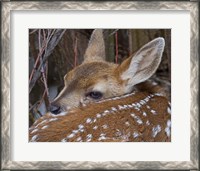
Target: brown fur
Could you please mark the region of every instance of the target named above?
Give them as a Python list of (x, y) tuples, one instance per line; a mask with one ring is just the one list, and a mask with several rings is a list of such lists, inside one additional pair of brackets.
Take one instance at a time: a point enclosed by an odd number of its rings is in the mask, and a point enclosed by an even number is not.
[(120, 96), (124, 94), (129, 93), (134, 89), (134, 85), (144, 81), (153, 75), (159, 64), (161, 60), (162, 52), (164, 48), (164, 39), (160, 38), (154, 40), (144, 46), (134, 54), (132, 55), (119, 65), (109, 62), (105, 62), (105, 48), (103, 36), (103, 31), (98, 29), (93, 32), (84, 56), (84, 60), (82, 64), (71, 71), (64, 77), (65, 86), (63, 90), (58, 96), (52, 103), (52, 106), (57, 106), (62, 108), (62, 111), (67, 111), (68, 109), (80, 106), (89, 102), (95, 102), (96, 100), (85, 95), (90, 91), (94, 91), (93, 90), (97, 85), (104, 90), (98, 90), (103, 94), (101, 98), (102, 99), (108, 98), (116, 96)]
[[(63, 105), (71, 107), (77, 107), (79, 104), (81, 98), (99, 82), (102, 81), (109, 85), (107, 88), (107, 92), (104, 93), (104, 97), (102, 98), (107, 98), (122, 95), (124, 94), (123, 88), (122, 84), (125, 82), (120, 79), (118, 72), (117, 74), (117, 65), (115, 64), (110, 63), (101, 61), (97, 62), (94, 62), (84, 63), (71, 71), (65, 76), (65, 86), (64, 91), (60, 93), (56, 99), (52, 102), (53, 105), (57, 105), (61, 106)], [(70, 98), (73, 98), (73, 104), (70, 104)], [(79, 97), (75, 98), (76, 94), (77, 94), (82, 97)]]
[[(65, 86), (56, 99), (51, 104), (55, 106), (59, 106), (62, 110), (62, 112), (68, 111), (67, 116), (47, 114), (41, 118), (30, 128), (29, 135), (29, 140), (42, 142), (51, 141), (51, 142), (58, 141), (91, 141), (95, 142), (99, 141), (114, 142), (129, 141), (133, 142), (142, 141), (149, 142), (154, 141), (161, 142), (170, 141), (170, 120), (171, 116), (168, 112), (170, 111), (168, 100), (164, 97), (154, 95), (152, 96), (147, 93), (138, 92), (131, 96), (121, 97), (125, 94), (131, 93), (135, 85), (146, 80), (151, 77), (159, 65), (164, 47), (164, 38), (157, 38), (144, 46), (134, 55), (125, 60), (122, 64), (118, 65), (105, 61), (105, 47), (103, 37), (102, 30), (95, 30), (92, 35), (87, 49), (85, 54), (83, 63), (68, 73), (64, 78)], [(116, 99), (112, 99), (103, 101), (96, 103), (97, 99), (87, 96), (87, 92), (98, 91), (102, 94), (101, 100), (118, 96), (120, 96)], [(78, 128), (80, 125), (84, 125), (84, 129)], [(134, 103), (141, 106), (137, 108)], [(144, 99), (150, 99), (144, 103)], [(99, 119), (97, 115), (103, 116)], [(142, 89), (146, 91), (148, 88)], [(157, 91), (151, 91), (154, 93)]]
[[(95, 142), (100, 141), (106, 142), (125, 141), (137, 142), (138, 141), (147, 141), (149, 142), (154, 141), (158, 142), (163, 141), (170, 141), (170, 137), (167, 136), (165, 130), (167, 122), (171, 117), (167, 110), (168, 106), (168, 101), (163, 97), (154, 95), (147, 103), (141, 107), (140, 111), (133, 108), (131, 109), (129, 108), (121, 110), (111, 112), (112, 110), (105, 115), (107, 116), (102, 116), (102, 118), (97, 118), (97, 114), (101, 113), (114, 107), (117, 109), (119, 104), (121, 106), (130, 104), (135, 103), (135, 104), (140, 103), (141, 100), (146, 98), (150, 94), (144, 93), (136, 93), (136, 94), (126, 97), (115, 100), (106, 100), (99, 103), (88, 104), (87, 106), (79, 108), (74, 109), (64, 116), (58, 116), (47, 114), (43, 117), (38, 120), (30, 129), (29, 134), (29, 141), (36, 135), (38, 136), (35, 141), (44, 142), (54, 142), (62, 140), (71, 134), (73, 130), (77, 130), (78, 125), (82, 124), (84, 127), (84, 131), (76, 133), (73, 137), (68, 139), (67, 141), (77, 141), (77, 137), (81, 137), (83, 141), (87, 141), (87, 135), (91, 134), (92, 136), (91, 141)], [(161, 125), (161, 130), (154, 138), (152, 135), (152, 128), (157, 125)], [(134, 118), (129, 114), (133, 113), (137, 116), (142, 120), (143, 124), (138, 124)], [(96, 122), (86, 123), (87, 118), (95, 119), (96, 117)], [(106, 134), (106, 139), (99, 140), (99, 138), (101, 134)], [(136, 132), (140, 135), (134, 139), (133, 133)], [(150, 125), (146, 125), (147, 120), (149, 119)], [(53, 118), (57, 118), (57, 120), (49, 122)], [(152, 114), (151, 110), (156, 111), (156, 114)], [(41, 128), (46, 125), (49, 127), (43, 129)], [(145, 110), (147, 116), (142, 115)], [(95, 131), (93, 128), (97, 125), (98, 127)], [(105, 129), (104, 129), (103, 125), (109, 126)], [(47, 121), (41, 124), (45, 119)], [(34, 132), (33, 129), (39, 129)], [(151, 106), (150, 110), (147, 106)], [(125, 124), (129, 122), (129, 126)]]

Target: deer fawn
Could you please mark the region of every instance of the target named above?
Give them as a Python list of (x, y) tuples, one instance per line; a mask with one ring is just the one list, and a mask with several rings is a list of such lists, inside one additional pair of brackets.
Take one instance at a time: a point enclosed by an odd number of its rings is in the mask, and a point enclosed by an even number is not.
[(53, 142), (58, 141), (66, 142), (71, 141), (94, 141), (92, 142), (101, 141), (117, 142), (126, 141), (170, 141), (171, 137), (170, 133), (171, 129), (171, 110), (170, 104), (166, 98), (157, 93), (138, 92), (134, 90), (135, 85), (145, 81), (154, 74), (160, 63), (165, 43), (163, 38), (157, 38), (145, 45), (132, 56), (128, 58), (120, 65), (105, 61), (105, 48), (102, 30), (97, 29), (93, 32), (84, 56), (84, 62), (65, 75), (64, 80), (65, 86), (51, 104), (50, 109), (51, 113), (48, 113), (41, 118), (37, 120), (29, 130), (29, 140), (43, 142), (49, 141)]

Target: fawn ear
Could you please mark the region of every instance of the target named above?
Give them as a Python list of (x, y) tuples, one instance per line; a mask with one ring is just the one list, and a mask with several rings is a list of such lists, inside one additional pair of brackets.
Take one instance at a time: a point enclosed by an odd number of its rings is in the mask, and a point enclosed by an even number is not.
[(97, 61), (101, 60), (105, 60), (105, 47), (103, 35), (103, 30), (101, 29), (97, 29), (95, 30), (94, 30), (92, 34), (87, 48), (84, 56), (84, 62)]
[(153, 40), (145, 45), (132, 56), (130, 57), (122, 63), (119, 67), (121, 79), (126, 81), (126, 87), (127, 91), (131, 90), (131, 88), (135, 85), (144, 81), (151, 77), (155, 72), (157, 69), (161, 61), (162, 55), (164, 49), (165, 43), (164, 39), (159, 37)]

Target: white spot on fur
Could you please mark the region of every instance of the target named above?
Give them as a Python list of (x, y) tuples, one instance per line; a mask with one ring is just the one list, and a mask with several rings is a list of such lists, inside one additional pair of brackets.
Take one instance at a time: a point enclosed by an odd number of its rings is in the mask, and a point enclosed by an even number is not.
[(44, 120), (38, 124), (35, 128), (36, 128), (40, 125), (42, 125), (42, 124), (47, 122), (47, 119)]
[(150, 109), (150, 106), (147, 105), (147, 107), (146, 105), (147, 109)]
[(73, 130), (72, 133), (77, 134), (79, 131), (80, 130)]
[(129, 104), (128, 107), (130, 108), (134, 107), (133, 106)]
[(155, 115), (157, 114), (155, 110), (151, 110), (151, 113)]
[(99, 126), (94, 126), (93, 128), (95, 131), (98, 127)]
[(98, 118), (101, 118), (101, 114), (97, 113), (99, 114), (96, 114), (97, 119)]
[(84, 132), (84, 129), (81, 129), (78, 131), (83, 132)]
[(147, 97), (143, 100), (146, 102), (150, 101), (149, 100), (149, 97)]
[(79, 137), (75, 140), (79, 142), (83, 140), (81, 139), (83, 138)]
[(92, 119), (91, 118), (87, 118), (86, 121), (86, 123), (91, 123)]
[(84, 132), (84, 127), (81, 123), (79, 126), (78, 124), (78, 131), (83, 132)]
[(123, 134), (121, 137), (122, 141), (126, 141), (125, 142), (129, 141), (130, 133), (129, 131), (127, 134)]
[(162, 126), (158, 125), (152, 128), (152, 136), (155, 138), (158, 133), (161, 132), (161, 127)]
[(127, 120), (125, 123), (126, 126), (130, 126), (130, 124)]
[(65, 138), (60, 141), (62, 142), (67, 142), (67, 138), (66, 140)]
[(171, 114), (171, 110), (168, 106), (167, 110), (168, 114)]
[(31, 133), (32, 134), (38, 131), (38, 129), (34, 129)]
[(58, 116), (64, 116), (68, 114), (68, 112), (62, 112), (57, 115)]
[(107, 114), (111, 112), (109, 110), (105, 110), (104, 113), (108, 113)]
[(143, 122), (139, 116), (137, 116), (133, 113), (131, 113), (131, 115), (136, 121), (139, 125), (143, 123)]
[(85, 127), (81, 124), (79, 125), (78, 126), (79, 129), (81, 129)]
[(118, 110), (114, 107), (112, 107), (111, 109), (112, 111), (116, 111)]
[(115, 130), (118, 131), (114, 134), (117, 136), (121, 136), (122, 134), (122, 132), (118, 129)]
[(49, 115), (51, 117), (57, 117), (57, 115), (50, 113), (46, 114)]
[(136, 104), (134, 103), (131, 104), (133, 105), (131, 106), (136, 107)]
[(151, 97), (149, 98), (156, 96), (153, 94), (148, 95)]
[(102, 124), (103, 129), (107, 129), (108, 127), (107, 123), (106, 125), (105, 123), (103, 126)]
[(40, 129), (44, 129), (48, 128), (48, 125), (44, 126)]
[(128, 108), (128, 105), (125, 105), (123, 106), (125, 110), (126, 109)]
[(147, 116), (146, 112), (143, 112), (143, 116), (147, 117), (145, 116)]
[(141, 110), (137, 107), (134, 107), (135, 110), (139, 111)]
[(118, 105), (119, 110), (123, 110), (125, 108), (121, 105)]
[(109, 99), (111, 100), (117, 100), (121, 98), (119, 97), (115, 97), (113, 98)]
[(105, 110), (102, 114), (104, 116), (105, 116), (110, 113), (109, 110)]
[(106, 138), (106, 134), (103, 133), (99, 135), (101, 136), (98, 138), (99, 142), (101, 140), (105, 140)]
[(72, 133), (66, 137), (69, 139), (72, 138), (75, 136), (75, 133)]
[(150, 123), (148, 119), (146, 122), (146, 125), (150, 125)]
[(58, 120), (58, 118), (52, 118), (48, 121), (50, 122)]
[(171, 132), (171, 121), (169, 119), (167, 122), (167, 128), (166, 126), (165, 131), (168, 137), (170, 136)]
[(87, 142), (91, 141), (93, 136), (91, 135), (93, 134), (89, 134), (86, 136), (86, 140)]
[(169, 119), (167, 122), (167, 126), (170, 127), (171, 127), (171, 121)]
[(134, 132), (133, 134), (133, 138), (137, 138), (139, 136), (138, 132)]
[(35, 142), (38, 137), (38, 135), (34, 135), (31, 140), (31, 142)]
[(154, 95), (158, 96), (162, 96), (164, 95), (160, 93), (156, 93)]
[(140, 108), (141, 106), (141, 104), (140, 103), (136, 103), (137, 107)]
[(140, 104), (143, 105), (147, 103), (143, 100), (140, 100)]

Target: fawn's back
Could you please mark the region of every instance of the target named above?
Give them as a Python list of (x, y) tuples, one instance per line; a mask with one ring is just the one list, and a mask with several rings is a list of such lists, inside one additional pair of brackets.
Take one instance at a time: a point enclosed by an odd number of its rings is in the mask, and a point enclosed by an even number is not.
[(165, 98), (156, 94), (150, 94), (139, 92), (104, 100), (95, 103), (89, 104), (83, 107), (73, 109), (67, 113), (58, 115), (47, 114), (36, 122), (29, 130), (29, 141), (50, 142), (121, 142), (125, 141), (138, 142), (153, 142), (151, 141), (161, 142), (170, 141), (170, 129), (171, 125), (170, 104)]

